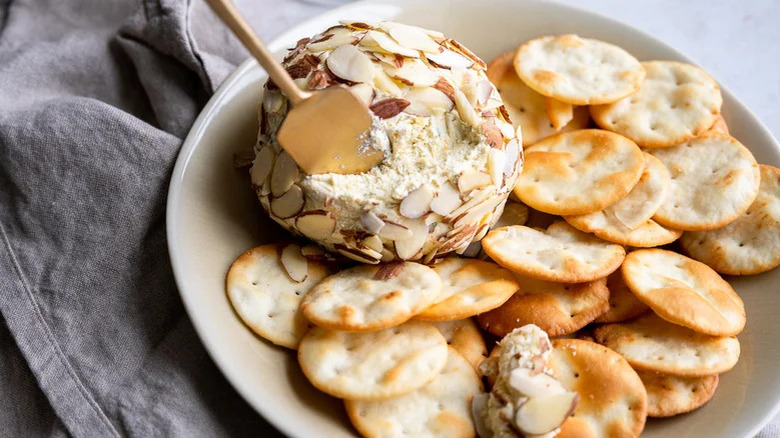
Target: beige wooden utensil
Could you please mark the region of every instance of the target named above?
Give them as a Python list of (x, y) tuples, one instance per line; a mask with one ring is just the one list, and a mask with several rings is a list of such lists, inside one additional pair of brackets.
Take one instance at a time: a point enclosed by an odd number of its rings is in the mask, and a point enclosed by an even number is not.
[(264, 68), (275, 83), (289, 99), (293, 107), (287, 115), (278, 133), (279, 143), (301, 168), (308, 174), (333, 173), (346, 174), (363, 172), (382, 162), (383, 153), (377, 150), (361, 147), (368, 136), (371, 128), (372, 120), (369, 109), (345, 87), (330, 87), (315, 93), (310, 93), (300, 90), (283, 66), (275, 60), (265, 46), (241, 16), (230, 0), (208, 0), (210, 6)]

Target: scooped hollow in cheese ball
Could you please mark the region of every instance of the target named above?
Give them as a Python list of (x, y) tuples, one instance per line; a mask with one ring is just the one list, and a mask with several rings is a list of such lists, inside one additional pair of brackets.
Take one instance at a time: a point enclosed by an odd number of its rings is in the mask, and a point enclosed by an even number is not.
[(260, 126), (251, 173), (252, 184), (263, 206), (274, 220), (293, 233), (305, 236), (330, 250), (366, 264), (397, 259), (431, 261), (437, 255), (464, 251), (470, 243), (481, 239), (498, 217), (522, 167), (522, 148), (498, 92), (486, 77), (484, 62), (457, 42), (437, 32), (398, 23), (382, 22), (375, 24), (344, 22), (310, 38), (301, 40), (282, 63), (302, 90), (314, 91), (333, 86), (348, 87), (370, 109), (374, 122), (362, 145), (382, 152), (382, 163), (361, 174), (305, 174), (279, 145), (276, 135), (288, 109), (288, 101), (272, 82), (266, 82), (264, 98), (258, 110)]

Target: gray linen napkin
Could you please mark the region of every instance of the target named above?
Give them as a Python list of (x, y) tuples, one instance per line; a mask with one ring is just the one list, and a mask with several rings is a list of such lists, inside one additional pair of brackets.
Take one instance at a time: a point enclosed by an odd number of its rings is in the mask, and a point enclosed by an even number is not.
[[(268, 435), (276, 432), (237, 395), (213, 364), (195, 334), (179, 300), (168, 261), (164, 223), (164, 210), (170, 173), (184, 136), (210, 94), (246, 54), (201, 0), (0, 0), (0, 315), (0, 436), (185, 436)], [(299, 4), (295, 1), (244, 1), (238, 3), (265, 38), (270, 38), (294, 22), (320, 12), (325, 6)]]

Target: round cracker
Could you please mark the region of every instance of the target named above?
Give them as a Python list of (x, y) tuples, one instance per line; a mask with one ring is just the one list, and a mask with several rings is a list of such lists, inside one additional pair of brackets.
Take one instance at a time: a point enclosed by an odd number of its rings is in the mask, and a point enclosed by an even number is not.
[(681, 245), (690, 256), (706, 264), (720, 273), (732, 275), (750, 275), (767, 271), (780, 265), (780, 169), (766, 165), (759, 165), (761, 179), (758, 194), (748, 209), (736, 220), (717, 230), (689, 232), (683, 234)]
[(642, 151), (633, 142), (622, 136), (604, 130), (586, 129), (555, 135), (525, 149), (523, 170), (514, 189), (515, 194), (526, 204), (532, 208), (552, 214), (565, 215), (580, 215), (602, 210), (627, 195), (640, 179), (645, 165)]
[(664, 227), (652, 220), (648, 220), (633, 230), (626, 230), (616, 219), (605, 216), (601, 211), (592, 214), (583, 216), (565, 216), (566, 221), (579, 230), (592, 233), (603, 240), (623, 245), (641, 248), (647, 248), (665, 245), (673, 242), (683, 235), (682, 231), (672, 230)]
[(611, 205), (600, 211), (584, 215), (571, 216), (566, 218), (570, 223), (574, 222), (586, 224), (604, 223), (603, 227), (594, 227), (620, 231), (625, 234), (642, 226), (656, 213), (667, 195), (670, 185), (670, 176), (665, 166), (655, 157), (647, 153), (643, 153), (645, 165), (644, 170), (638, 182), (627, 195)]
[(430, 383), (408, 394), (382, 401), (345, 401), (346, 410), (353, 425), (365, 437), (440, 437), (445, 438), (454, 437), (471, 438), (476, 434), (471, 412), (471, 401), (474, 396), (483, 392), (482, 383), (473, 367), (455, 349), (449, 348), (446, 365)]
[(473, 259), (451, 257), (445, 259), (440, 263), (434, 265), (433, 269), (441, 279), (442, 285), (440, 294), (434, 303), (417, 314), (414, 318), (429, 321), (447, 321), (463, 319), (494, 309), (506, 302), (518, 288), (518, 284), (511, 271), (503, 268), (494, 263)]
[(693, 411), (707, 403), (715, 393), (719, 380), (717, 375), (698, 377), (682, 377), (650, 372), (637, 372), (646, 389), (648, 396), (648, 417), (668, 417)]
[(631, 139), (643, 147), (666, 147), (673, 146), (694, 138), (710, 128), (716, 120), (722, 104), (722, 97), (717, 83), (705, 72), (699, 68), (691, 65), (672, 61), (651, 61), (641, 63), (648, 74), (638, 92), (611, 104), (590, 107), (591, 115), (600, 127), (619, 133)]
[(342, 271), (327, 278), (312, 288), (302, 301), (301, 308), (308, 319), (316, 325), (336, 330), (355, 331), (370, 331), (394, 326), (402, 323), (432, 304), (442, 291), (442, 282), (438, 275), (430, 268), (422, 264), (411, 262), (397, 262), (385, 265), (361, 265)]
[(497, 228), (514, 225), (525, 225), (529, 218), (529, 211), (528, 207), (521, 203), (508, 200), (501, 215), (492, 228)]
[(686, 377), (699, 377), (722, 373), (731, 369), (739, 361), (740, 345), (736, 337), (719, 337), (702, 334), (664, 320), (652, 312), (648, 313), (629, 322), (600, 326), (594, 330), (594, 337), (599, 342), (623, 355), (633, 367), (639, 370), (657, 372)]
[(406, 394), (423, 386), (435, 378), (447, 361), (448, 347), (444, 338), (434, 326), (420, 321), (410, 321), (402, 325), (372, 332), (345, 332), (313, 327), (301, 340), (298, 352), (298, 360), (303, 372), (313, 385), (322, 391), (337, 397), (353, 400), (382, 400)]
[(306, 319), (300, 310), (300, 303), (303, 297), (315, 284), (328, 275), (328, 270), (323, 264), (313, 261), (307, 261), (307, 275), (305, 281), (297, 282), (292, 281), (281, 263), (277, 244), (269, 244), (250, 249), (237, 258), (229, 269), (226, 280), (226, 291), (228, 298), (237, 314), (250, 329), (263, 338), (277, 345), (295, 349), (308, 328)]
[(652, 308), (654, 312), (667, 321), (690, 328), (698, 332), (715, 336), (729, 336), (738, 334), (745, 326), (746, 316), (743, 302), (727, 281), (706, 265), (672, 251), (657, 249), (635, 250), (627, 255), (621, 269), (624, 280), (636, 297)]
[[(560, 131), (564, 132), (584, 128), (588, 125), (590, 120), (588, 111), (586, 107), (573, 108), (571, 118), (565, 125), (557, 128), (548, 115), (546, 98), (533, 90), (520, 80), (514, 69), (513, 62), (516, 51), (512, 50), (499, 56), (489, 63), (487, 70), (487, 75), (490, 81), (494, 83), (508, 111), (514, 127), (521, 127), (523, 145), (528, 146), (535, 143)], [(556, 113), (556, 122), (561, 125), (562, 121)]]
[(483, 337), (477, 325), (471, 318), (454, 321), (431, 322), (435, 326), (444, 337), (449, 346), (453, 348), (467, 360), (477, 369), (479, 365), (487, 355), (487, 348)]
[(579, 231), (563, 221), (557, 221), (542, 231), (524, 226), (512, 226), (492, 230), (482, 241), (484, 251), (499, 264), (521, 275), (548, 281), (570, 283), (579, 283), (593, 281), (607, 276), (619, 267), (625, 256), (625, 250), (622, 246), (606, 242), (598, 238)]
[(575, 339), (553, 339), (553, 348), (548, 366), (552, 371), (554, 377), (560, 381), (567, 390), (576, 391), (579, 395), (579, 401), (573, 415), (565, 421), (557, 438), (576, 437), (635, 437), (639, 436), (645, 425), (647, 410), (647, 393), (639, 377), (626, 360), (614, 351), (593, 342)]
[(705, 134), (714, 132), (729, 135), (729, 130), (724, 117), (719, 113), (715, 120), (715, 121), (712, 125), (705, 133)]
[(620, 271), (616, 271), (607, 277), (607, 288), (609, 291), (609, 310), (594, 320), (597, 323), (610, 323), (619, 322), (634, 318), (648, 310), (648, 306), (638, 299), (626, 284)]
[(515, 70), (521, 79), (530, 87), (541, 94), (564, 102), (579, 105), (590, 105), (610, 103), (632, 94), (639, 90), (645, 75), (644, 69), (638, 60), (622, 48), (599, 40), (583, 38), (572, 34), (547, 36), (528, 41), (518, 48), (514, 61)]
[(517, 292), (501, 307), (477, 316), (477, 320), (484, 329), (501, 338), (516, 328), (529, 324), (536, 324), (551, 337), (563, 336), (574, 332), (587, 325), (609, 308), (609, 291), (604, 278), (591, 282), (575, 284), (556, 283), (524, 277), (518, 277), (520, 286)]
[(758, 193), (760, 181), (760, 171), (755, 159), (748, 149), (732, 137), (720, 134), (711, 134), (702, 136), (674, 147), (653, 150), (649, 152), (665, 164), (671, 175), (671, 185), (668, 195), (659, 209), (653, 217), (656, 222), (668, 228), (690, 231), (710, 230), (722, 227), (735, 220), (748, 209)]

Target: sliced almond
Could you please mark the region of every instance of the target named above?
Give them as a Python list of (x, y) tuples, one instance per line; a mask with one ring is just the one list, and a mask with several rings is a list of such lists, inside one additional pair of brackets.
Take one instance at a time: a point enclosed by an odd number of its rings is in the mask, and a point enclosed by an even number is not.
[(461, 173), (458, 179), (458, 188), (461, 194), (466, 194), (475, 189), (489, 185), (491, 182), (491, 176), (484, 172), (473, 170), (465, 171)]
[(276, 158), (271, 177), (271, 191), (274, 196), (278, 197), (287, 192), (293, 184), (299, 174), (299, 168), (293, 159), (286, 151), (282, 151)]
[(492, 111), (504, 105), (501, 99), (492, 97), (491, 96), (488, 100), (481, 108), (484, 111)]
[(511, 124), (499, 119), (495, 119), (495, 122), (499, 129), (503, 137), (508, 140), (515, 138), (515, 129)]
[(420, 187), (410, 192), (403, 200), (400, 205), (400, 212), (402, 216), (413, 219), (421, 217), (430, 210), (430, 205), (433, 199), (434, 195), (433, 191), (428, 184), (425, 184)]
[(346, 44), (338, 47), (330, 53), (326, 61), (326, 64), (331, 73), (340, 78), (348, 81), (361, 83), (372, 83), (374, 75), (374, 66), (369, 57), (354, 46), (350, 44)]
[(363, 45), (363, 41), (366, 41), (366, 45), (377, 47), (387, 53), (392, 53), (411, 58), (420, 58), (420, 53), (416, 50), (401, 45), (388, 35), (382, 32), (375, 30), (369, 30), (366, 35), (361, 41), (361, 45)]
[(450, 111), (453, 107), (453, 101), (439, 90), (432, 88), (421, 88), (415, 89), (404, 95), (404, 99), (411, 103), (404, 111), (410, 114), (421, 116), (428, 116), (440, 114)]
[(407, 239), (413, 236), (413, 232), (405, 226), (400, 224), (388, 221), (385, 221), (385, 224), (378, 233), (380, 237), (394, 241), (399, 240)]
[(426, 53), (426, 58), (433, 64), (438, 67), (448, 69), (457, 68), (461, 68), (465, 69), (469, 68), (473, 65), (473, 61), (457, 52), (445, 48), (439, 53)]
[(464, 46), (455, 40), (449, 39), (444, 42), (444, 45), (462, 54), (472, 60), (476, 64), (479, 69), (484, 70), (487, 68), (486, 63)]
[(481, 128), (483, 133), (485, 137), (485, 142), (493, 148), (502, 149), (504, 144), (503, 137), (502, 133), (499, 127), (491, 120), (483, 122)]
[(349, 90), (362, 102), (367, 106), (370, 106), (373, 100), (374, 96), (374, 90), (372, 86), (366, 83), (359, 83), (349, 87)]
[(268, 90), (264, 93), (263, 100), (263, 106), (264, 110), (268, 113), (273, 113), (281, 111), (283, 103), (285, 99), (281, 92)]
[(361, 225), (369, 232), (375, 234), (379, 233), (386, 224), (382, 219), (372, 212), (364, 212), (360, 218)]
[(396, 41), (401, 45), (407, 48), (433, 53), (438, 53), (441, 46), (437, 43), (428, 35), (422, 29), (400, 23), (388, 22), (380, 22), (379, 27), (384, 30)]
[(301, 254), (308, 259), (320, 259), (324, 257), (326, 253), (322, 248), (316, 245), (307, 245), (301, 248)]
[(440, 91), (450, 98), (454, 104), (455, 101), (455, 91), (453, 85), (449, 81), (442, 77), (440, 77), (438, 81), (433, 86), (436, 90)]
[(478, 127), (482, 124), (482, 120), (476, 112), (473, 106), (469, 102), (464, 93), (459, 89), (454, 89), (454, 101), (459, 115), (464, 122), (474, 127)]
[(494, 210), (503, 200), (503, 198), (498, 196), (493, 196), (483, 201), (483, 202), (472, 207), (457, 217), (453, 223), (453, 227), (459, 227), (471, 224), (479, 224), (484, 216)]
[(339, 20), (340, 24), (356, 30), (369, 30), (375, 27), (375, 25), (370, 23), (362, 22), (358, 22), (350, 20)]
[(391, 77), (407, 85), (417, 87), (427, 87), (432, 86), (437, 83), (440, 77), (437, 73), (433, 71), (421, 61), (418, 59), (411, 59), (405, 61), (401, 67), (392, 66), (386, 64), (382, 64), (384, 71)]
[(456, 218), (463, 214), (463, 213), (484, 202), (491, 197), (495, 195), (495, 190), (489, 189), (476, 190), (476, 191), (472, 193), (469, 199), (459, 207), (454, 210), (447, 215), (448, 219)]
[(375, 252), (369, 249), (364, 249), (362, 250), (354, 248), (349, 248), (344, 245), (340, 244), (333, 245), (338, 252), (346, 257), (359, 262), (369, 264), (375, 264), (379, 263), (379, 259), (381, 258), (381, 254)]
[(517, 139), (511, 139), (505, 146), (505, 156), (503, 173), (507, 176), (509, 176), (513, 174), (515, 170), (516, 164), (518, 160), (520, 151), (519, 147), (519, 143)]
[(431, 210), (440, 215), (445, 216), (449, 214), (463, 203), (459, 193), (452, 184), (448, 182), (443, 185), (431, 202), (430, 206)]
[(306, 49), (311, 52), (318, 52), (332, 50), (344, 45), (351, 45), (358, 39), (354, 32), (345, 26), (338, 26), (327, 30), (321, 37), (310, 40), (306, 45)]
[(266, 180), (260, 187), (257, 192), (260, 196), (266, 197), (271, 194), (270, 185), (270, 181)]
[(301, 189), (298, 185), (292, 185), (289, 190), (282, 195), (283, 196), (273, 198), (270, 203), (271, 212), (277, 217), (283, 219), (289, 218), (298, 214), (303, 209), (304, 201), (303, 193)]
[(506, 160), (506, 155), (504, 151), (499, 149), (491, 148), (488, 152), (488, 159), (487, 161), (489, 174), (494, 185), (501, 186), (503, 181), (505, 164)]
[(317, 90), (325, 88), (332, 85), (336, 84), (335, 80), (333, 79), (329, 73), (324, 70), (315, 70), (309, 78), (307, 83), (307, 87), (311, 90)]
[(403, 93), (396, 83), (385, 71), (380, 69), (376, 71), (374, 78), (374, 87), (383, 92), (391, 96), (399, 96)]
[(271, 146), (264, 146), (257, 154), (250, 170), (251, 183), (258, 186), (262, 186), (267, 179), (274, 165), (275, 158), (275, 154)]
[(405, 221), (405, 224), (411, 232), (412, 236), (408, 238), (396, 240), (394, 243), (396, 252), (399, 258), (403, 260), (408, 260), (413, 258), (423, 247), (428, 235), (428, 227), (423, 219), (417, 219), (415, 220)]
[(557, 394), (539, 397), (532, 397), (522, 405), (518, 409), (515, 415), (515, 424), (521, 431), (527, 434), (540, 435), (550, 432), (560, 427), (563, 423), (575, 410), (578, 400), (578, 396), (576, 392), (564, 392)]
[(308, 275), (308, 260), (302, 255), (300, 246), (296, 244), (288, 244), (281, 250), (280, 259), (281, 263), (291, 280), (297, 283), (305, 281)]
[(367, 248), (377, 252), (377, 253), (381, 253), (384, 247), (382, 242), (380, 238), (376, 235), (371, 235), (360, 241), (360, 245)]
[(489, 425), (487, 411), (489, 395), (488, 393), (479, 393), (474, 395), (471, 401), (471, 411), (477, 436), (483, 438), (489, 438), (493, 436), (493, 431)]
[(387, 263), (395, 259), (395, 255), (392, 251), (387, 248), (383, 248), (381, 252), (381, 262)]
[(376, 280), (386, 280), (394, 278), (401, 274), (405, 265), (403, 261), (396, 261), (385, 264), (375, 273), (373, 278)]
[(475, 234), (473, 240), (475, 242), (482, 240), (490, 229), (489, 224), (485, 223), (481, 225), (480, 225)]
[(525, 396), (533, 398), (557, 394), (567, 392), (561, 383), (550, 375), (523, 367), (519, 367), (511, 371), (507, 383)]
[(475, 236), (474, 241), (468, 245), (462, 254), (465, 257), (473, 258), (477, 257), (482, 249), (482, 245)]
[(324, 210), (313, 210), (302, 212), (296, 219), (296, 228), (307, 237), (313, 240), (321, 240), (330, 237), (336, 229), (336, 222), (335, 218), (331, 212)]
[(410, 102), (404, 99), (395, 98), (391, 98), (375, 102), (369, 107), (374, 114), (381, 119), (386, 119), (394, 117), (402, 112), (405, 108), (409, 106)]
[(476, 97), (477, 105), (481, 107), (485, 105), (495, 89), (491, 82), (485, 79), (483, 79), (477, 83), (476, 89), (477, 91)]

